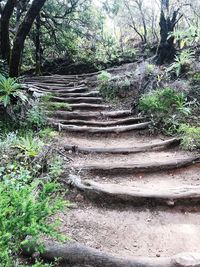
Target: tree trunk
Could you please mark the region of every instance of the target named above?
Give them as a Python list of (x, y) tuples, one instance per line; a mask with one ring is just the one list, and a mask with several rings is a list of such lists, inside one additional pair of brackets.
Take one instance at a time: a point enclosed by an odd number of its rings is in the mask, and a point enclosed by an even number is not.
[(160, 42), (157, 53), (157, 57), (156, 58), (157, 64), (163, 64), (170, 61), (174, 59), (176, 52), (176, 50), (174, 44), (174, 37), (169, 37), (169, 34), (174, 31), (175, 25), (176, 25), (178, 12), (174, 10), (172, 17), (170, 18), (168, 14), (169, 14), (169, 1), (162, 0), (161, 10), (160, 21), (159, 26), (160, 24)]
[(0, 50), (1, 58), (9, 63), (10, 59), (10, 47), (9, 28), (9, 22), (13, 12), (14, 8), (16, 4), (17, 0), (8, 0), (4, 8), (1, 16), (0, 25)]
[(43, 6), (46, 0), (33, 0), (31, 6), (27, 12), (24, 19), (18, 29), (14, 42), (11, 56), (10, 65), (10, 76), (13, 77), (17, 77), (19, 74), (19, 70), (21, 55), (22, 53), (25, 40), (30, 30), (35, 19), (39, 13)]
[(40, 15), (38, 15), (36, 19), (36, 28), (35, 41), (36, 55), (35, 53), (36, 59), (36, 74), (41, 74), (41, 51), (42, 53), (40, 38), (40, 32), (41, 24)]

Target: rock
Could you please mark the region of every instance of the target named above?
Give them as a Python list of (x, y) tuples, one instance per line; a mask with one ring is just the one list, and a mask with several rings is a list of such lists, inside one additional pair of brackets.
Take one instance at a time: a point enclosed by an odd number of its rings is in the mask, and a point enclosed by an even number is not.
[(172, 262), (173, 266), (182, 267), (200, 267), (200, 254), (198, 253), (181, 253), (177, 255), (172, 259)]
[(84, 197), (80, 194), (78, 194), (75, 199), (75, 200), (79, 202), (83, 202), (84, 201)]

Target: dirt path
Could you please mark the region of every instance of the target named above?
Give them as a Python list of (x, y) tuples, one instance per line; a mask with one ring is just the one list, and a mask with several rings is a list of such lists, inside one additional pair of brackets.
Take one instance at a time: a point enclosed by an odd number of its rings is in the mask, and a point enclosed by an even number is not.
[[(76, 207), (58, 215), (61, 223), (60, 231), (71, 236), (78, 244), (75, 251), (67, 247), (58, 253), (71, 265), (61, 265), (66, 266), (80, 264), (76, 266), (166, 266), (200, 266), (200, 254), (200, 247), (200, 155), (179, 150), (180, 139), (148, 136), (148, 120), (138, 116), (133, 116), (129, 110), (114, 111), (104, 103), (96, 87), (96, 74), (91, 75), (67, 76), (54, 76), (29, 79), (29, 83), (37, 94), (51, 91), (52, 97), (51, 102), (71, 102), (74, 110), (55, 110), (49, 114), (49, 122), (61, 130), (60, 148), (73, 160), (65, 167), (70, 171), (70, 175), (66, 182), (71, 184), (70, 196)], [(178, 253), (187, 253), (174, 257)]]

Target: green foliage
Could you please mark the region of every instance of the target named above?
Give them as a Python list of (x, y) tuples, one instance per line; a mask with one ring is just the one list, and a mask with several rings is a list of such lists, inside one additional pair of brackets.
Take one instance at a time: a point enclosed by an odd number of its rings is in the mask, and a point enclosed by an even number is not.
[(70, 105), (71, 104), (66, 103), (54, 102), (49, 102), (47, 105), (47, 109), (51, 111), (57, 110), (61, 109), (59, 110), (64, 110), (62, 109), (69, 111), (73, 110), (72, 109)]
[(26, 117), (26, 122), (27, 124), (30, 128), (39, 129), (43, 128), (46, 124), (47, 122), (46, 115), (44, 110), (41, 106), (36, 104), (32, 108), (28, 110)]
[(196, 84), (200, 84), (200, 72), (197, 72), (193, 74), (191, 78), (192, 83)]
[(171, 66), (167, 68), (167, 72), (175, 71), (177, 77), (179, 77), (181, 73), (184, 69), (185, 67), (189, 67), (194, 59), (194, 52), (188, 49), (187, 50), (183, 50), (179, 55), (175, 57), (175, 62), (170, 65)]
[[(47, 224), (47, 218), (63, 208), (64, 202), (54, 195), (54, 192), (59, 188), (57, 184), (50, 182), (45, 184), (41, 182), (35, 182), (30, 185), (25, 185), (19, 189), (14, 185), (8, 185), (3, 182), (0, 182), (0, 192), (1, 196), (0, 201), (0, 262), (1, 266), (9, 267), (14, 266), (14, 259), (24, 245), (37, 244), (41, 235), (49, 235), (58, 238), (59, 236), (55, 229), (55, 225)], [(38, 245), (38, 250), (42, 250), (42, 247)], [(26, 239), (28, 235), (31, 239)]]
[(186, 150), (194, 150), (200, 148), (200, 127), (191, 126), (188, 124), (181, 124), (178, 131), (181, 135), (182, 140), (181, 143), (182, 148)]
[(24, 93), (20, 90), (19, 90), (21, 86), (18, 84), (16, 79), (12, 78), (7, 78), (2, 75), (0, 75), (0, 102), (2, 102), (4, 106), (5, 107), (6, 107), (11, 104), (12, 100), (16, 100), (19, 99), (24, 102), (24, 101), (28, 100), (27, 99)]
[(189, 45), (194, 45), (194, 44), (199, 42), (200, 40), (200, 31), (199, 27), (194, 26), (190, 26), (189, 28), (182, 30), (177, 30), (173, 32), (173, 33), (169, 35), (169, 39), (172, 35), (175, 39), (175, 42), (179, 41), (180, 45), (181, 50), (184, 46)]
[(98, 76), (98, 80), (102, 83), (104, 83), (105, 81), (105, 83), (109, 81), (111, 79), (112, 75), (106, 71), (101, 71), (101, 72)]
[(115, 101), (125, 95), (130, 89), (132, 85), (131, 75), (117, 76), (110, 77), (110, 75), (107, 75), (104, 71), (99, 78), (100, 81), (99, 86), (99, 90), (101, 94), (106, 101)]
[(151, 117), (154, 127), (159, 125), (163, 127), (163, 129), (168, 131), (168, 133), (175, 133), (180, 123), (185, 117), (191, 113), (190, 103), (188, 103), (186, 98), (184, 94), (176, 91), (170, 88), (165, 88), (163, 89), (154, 91), (149, 94), (142, 97), (139, 102), (139, 109), (144, 113)]
[[(1, 197), (0, 202), (0, 266), (10, 267), (14, 267), (18, 255), (21, 251), (22, 246), (27, 245), (34, 245), (39, 251), (43, 249), (38, 243), (42, 235), (51, 236), (62, 241), (64, 237), (57, 233), (57, 221), (53, 224), (48, 223), (48, 218), (64, 207), (68, 203), (61, 200), (61, 190), (60, 185), (56, 182), (61, 175), (63, 170), (63, 163), (61, 158), (55, 155), (55, 152), (48, 150), (48, 154), (44, 154), (45, 146), (43, 141), (35, 134), (27, 132), (22, 135), (18, 133), (2, 133), (0, 137), (0, 190)], [(48, 265), (39, 262), (32, 266), (43, 267), (49, 267), (54, 265)], [(40, 161), (34, 162), (34, 158), (40, 154)], [(42, 179), (38, 178), (42, 173)]]

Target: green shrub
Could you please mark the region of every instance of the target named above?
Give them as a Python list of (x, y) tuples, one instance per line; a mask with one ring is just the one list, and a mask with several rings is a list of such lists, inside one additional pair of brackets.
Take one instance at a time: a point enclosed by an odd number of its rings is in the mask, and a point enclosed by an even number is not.
[(47, 121), (46, 115), (44, 110), (41, 106), (36, 104), (29, 110), (28, 111), (26, 117), (26, 122), (28, 126), (35, 129), (39, 129), (44, 127), (46, 125)]
[(98, 81), (103, 82), (101, 83), (105, 82), (108, 82), (111, 78), (112, 77), (111, 74), (106, 71), (101, 71), (101, 72), (98, 76)]
[(181, 145), (183, 149), (188, 150), (194, 150), (200, 148), (200, 127), (197, 127), (191, 126), (187, 124), (182, 124), (181, 126), (180, 124), (179, 133), (180, 133), (182, 138)]
[(156, 125), (166, 130), (170, 133), (175, 133), (181, 121), (187, 116), (191, 113), (190, 103), (188, 103), (185, 95), (170, 88), (164, 88), (166, 89), (158, 90), (154, 91), (149, 94), (143, 96), (139, 101), (139, 110), (151, 118), (154, 126)]
[[(0, 201), (0, 265), (6, 267), (15, 266), (14, 262), (17, 255), (21, 250), (22, 246), (27, 245), (36, 245), (41, 235), (48, 235), (57, 238), (61, 238), (56, 230), (56, 225), (47, 223), (47, 218), (55, 213), (64, 207), (64, 202), (60, 200), (59, 196), (55, 196), (54, 192), (58, 190), (58, 185), (51, 182), (45, 184), (41, 182), (35, 182), (30, 185), (25, 185), (19, 189), (17, 183), (13, 185), (8, 185), (4, 182), (0, 182), (0, 192), (1, 196)], [(42, 250), (42, 247), (38, 245), (38, 250)]]
[(115, 101), (120, 98), (120, 99), (126, 95), (129, 92), (132, 85), (132, 81), (130, 75), (126, 75), (122, 76), (114, 76), (106, 80), (105, 76), (104, 79), (99, 85), (99, 89), (100, 93), (105, 100), (108, 101)]
[(194, 52), (188, 49), (189, 50), (183, 50), (179, 55), (175, 57), (175, 62), (171, 64), (171, 65), (168, 69), (167, 67), (167, 72), (175, 71), (177, 77), (180, 76), (181, 72), (187, 67), (190, 67), (191, 64), (194, 59)]
[(27, 98), (20, 88), (21, 86), (18, 82), (17, 84), (17, 80), (13, 78), (7, 78), (2, 75), (0, 75), (0, 102), (2, 102), (5, 108), (6, 107), (8, 106), (19, 99), (24, 102), (25, 100), (26, 102)]

